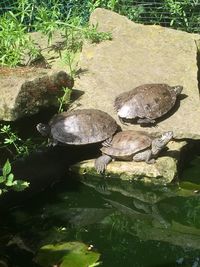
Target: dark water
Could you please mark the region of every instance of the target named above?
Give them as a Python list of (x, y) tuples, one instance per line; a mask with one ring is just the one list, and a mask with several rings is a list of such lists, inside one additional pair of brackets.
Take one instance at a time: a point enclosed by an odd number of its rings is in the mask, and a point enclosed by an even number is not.
[(200, 197), (199, 193), (200, 185), (200, 157), (196, 157), (186, 168), (183, 174), (181, 183), (172, 185), (168, 187), (153, 187), (131, 182), (123, 182), (118, 180), (100, 179), (92, 177), (84, 177), (83, 182), (79, 182), (73, 177), (66, 176), (64, 181), (41, 193), (22, 206), (11, 210), (8, 215), (1, 216), (0, 235), (0, 259), (9, 266), (29, 267), (38, 266), (33, 260), (39, 248), (46, 244), (54, 244), (71, 241), (80, 241), (93, 246), (93, 249), (101, 254), (101, 266), (108, 267), (142, 267), (187, 266), (196, 267), (200, 266)]

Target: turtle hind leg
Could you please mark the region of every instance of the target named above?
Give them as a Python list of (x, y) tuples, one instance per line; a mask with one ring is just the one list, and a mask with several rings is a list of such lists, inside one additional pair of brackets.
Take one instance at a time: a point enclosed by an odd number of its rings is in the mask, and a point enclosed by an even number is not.
[(155, 163), (155, 159), (152, 158), (152, 154), (151, 150), (144, 150), (146, 151), (139, 152), (133, 156), (133, 161), (139, 162), (140, 161), (144, 161), (149, 164), (151, 164)]
[(106, 168), (106, 167), (112, 160), (113, 159), (109, 156), (107, 155), (103, 155), (101, 156), (95, 160), (95, 168), (97, 172), (98, 174), (99, 172), (99, 174), (104, 172)]

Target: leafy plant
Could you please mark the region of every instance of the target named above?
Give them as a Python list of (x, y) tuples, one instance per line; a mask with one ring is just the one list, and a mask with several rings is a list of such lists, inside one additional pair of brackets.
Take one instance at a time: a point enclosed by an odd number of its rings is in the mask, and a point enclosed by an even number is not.
[(112, 38), (112, 34), (109, 32), (98, 32), (98, 24), (94, 25), (93, 25), (85, 29), (84, 33), (84, 37), (87, 39), (88, 39), (93, 43), (98, 43), (105, 40), (111, 40)]
[(22, 180), (16, 180), (14, 179), (14, 175), (11, 171), (11, 165), (8, 159), (7, 160), (2, 169), (2, 174), (0, 177), (0, 195), (7, 192), (11, 189), (17, 191), (22, 191), (28, 187), (29, 186), (29, 182)]
[(99, 266), (100, 262), (98, 261), (100, 257), (100, 253), (93, 251), (91, 251), (87, 245), (83, 243), (74, 241), (75, 242), (69, 242), (54, 244), (48, 244), (40, 248), (37, 255), (36, 256), (36, 262), (40, 264), (42, 266), (56, 266), (65, 267), (71, 266), (72, 267), (90, 267)]
[(34, 150), (37, 146), (31, 139), (32, 138), (25, 139), (27, 140), (22, 140), (17, 134), (17, 133), (13, 131), (10, 125), (1, 125), (0, 132), (1, 137), (2, 135), (2, 139), (3, 139), (1, 148), (6, 148), (11, 154), (14, 158), (17, 156), (25, 156), (29, 154), (30, 152), (30, 151)]
[(59, 113), (64, 111), (64, 107), (68, 104), (69, 104), (72, 90), (69, 88), (63, 88), (63, 96), (58, 98), (59, 105), (58, 112)]
[(48, 41), (50, 44), (53, 34), (53, 32), (58, 29), (61, 15), (60, 11), (60, 7), (61, 5), (58, 0), (54, 0), (53, 3), (53, 5), (51, 5), (51, 9), (50, 10), (46, 3), (38, 7), (37, 10), (35, 18), (34, 28), (38, 31), (40, 31), (47, 35), (48, 37)]
[(200, 25), (200, 20), (199, 16), (195, 15), (195, 10), (196, 8), (198, 12), (198, 7), (199, 3), (196, 1), (185, 0), (181, 1), (169, 0), (165, 0), (165, 4), (164, 5), (165, 9), (167, 9), (170, 15), (170, 26), (175, 27), (173, 28), (188, 30), (186, 31), (191, 31), (196, 25)]
[(198, 228), (200, 225), (200, 198), (198, 197), (191, 197), (190, 199), (189, 197), (185, 204), (185, 209), (187, 212), (186, 216), (187, 220), (188, 223), (191, 224), (196, 225)]
[(84, 38), (90, 39), (93, 42), (99, 42), (103, 40), (111, 39), (111, 34), (107, 33), (101, 33), (97, 31), (97, 26), (88, 26), (80, 14), (76, 13), (74, 7), (72, 12), (73, 0), (69, 6), (65, 17), (62, 12), (63, 6), (59, 0), (51, 0), (47, 2), (40, 2), (36, 0), (32, 1), (26, 0), (18, 0), (16, 7), (13, 11), (6, 12), (4, 15), (0, 17), (0, 65), (5, 66), (16, 66), (22, 63), (24, 57), (28, 55), (32, 59), (37, 58), (41, 51), (35, 47), (35, 46), (27, 33), (33, 30), (43, 32), (47, 37), (50, 45), (54, 31), (59, 30), (64, 33), (65, 42), (64, 43), (66, 49), (70, 52), (76, 52), (81, 50)]
[(37, 56), (38, 52), (34, 45), (27, 34), (26, 33), (26, 27), (22, 24), (21, 24), (16, 15), (9, 11), (4, 15), (0, 18), (0, 65), (5, 66), (15, 66), (21, 62), (25, 54), (31, 54), (33, 58)]
[(140, 22), (146, 24), (158, 24), (184, 30), (191, 32), (198, 32), (200, 28), (199, 8), (200, 9), (199, 1), (194, 0), (192, 1), (188, 0), (178, 1), (174, 0), (154, 1), (147, 3), (146, 0), (136, 1), (128, 0), (124, 1), (120, 0), (91, 0), (85, 1), (71, 0), (67, 1), (53, 0), (46, 1), (32, 0), (18, 0), (13, 8), (13, 12), (9, 11), (0, 17), (0, 65), (16, 66), (20, 63), (25, 55), (30, 55), (32, 59), (36, 58), (39, 53), (26, 33), (32, 31), (41, 31), (46, 34), (50, 43), (55, 30), (61, 30), (65, 35), (65, 47), (69, 52), (81, 50), (83, 39), (85, 38), (89, 39), (93, 42), (99, 42), (103, 40), (111, 39), (110, 33), (99, 33), (97, 30), (97, 25), (89, 27), (88, 24), (89, 15), (95, 8), (100, 7), (106, 8), (114, 11), (126, 16), (133, 21)]
[(62, 53), (62, 57), (61, 55), (63, 63), (67, 64), (68, 68), (69, 68), (69, 72), (70, 76), (74, 78), (76, 74), (76, 70), (77, 72), (76, 67), (75, 56), (76, 56), (74, 52), (68, 51), (64, 51), (66, 52)]
[(32, 29), (32, 24), (37, 5), (37, 0), (31, 0), (33, 1), (27, 0), (18, 0), (17, 3), (15, 14), (20, 20), (20, 23), (24, 24), (22, 25), (26, 25), (28, 26), (26, 28), (29, 33)]

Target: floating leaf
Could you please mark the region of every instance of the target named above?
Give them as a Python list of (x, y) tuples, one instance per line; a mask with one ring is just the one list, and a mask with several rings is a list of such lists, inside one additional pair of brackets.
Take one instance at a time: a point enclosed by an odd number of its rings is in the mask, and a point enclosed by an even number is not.
[(67, 242), (65, 243), (53, 245), (49, 244), (42, 247), (40, 249), (36, 258), (36, 262), (45, 267), (56, 265), (58, 265), (61, 267), (81, 267), (96, 266), (98, 265), (97, 261), (99, 260), (100, 255), (99, 253), (88, 250), (88, 246), (86, 244), (79, 242)]

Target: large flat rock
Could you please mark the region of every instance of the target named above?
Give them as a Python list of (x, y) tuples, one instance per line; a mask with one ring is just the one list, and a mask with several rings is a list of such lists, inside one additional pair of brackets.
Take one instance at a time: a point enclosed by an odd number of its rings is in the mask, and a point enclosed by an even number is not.
[(70, 167), (71, 171), (79, 175), (84, 181), (85, 173), (87, 178), (88, 175), (93, 176), (101, 176), (112, 179), (119, 178), (122, 180), (137, 181), (141, 181), (145, 183), (145, 184), (164, 185), (171, 183), (178, 175), (178, 169), (177, 167), (179, 163), (180, 159), (180, 155), (186, 143), (185, 141), (179, 142), (171, 141), (168, 145), (168, 150), (164, 152), (161, 152), (160, 157), (157, 159), (155, 164), (148, 164), (145, 162), (138, 162), (130, 161), (132, 162), (120, 161), (113, 161), (109, 163), (104, 174), (98, 174), (94, 167), (94, 159), (82, 161), (75, 164)]
[(121, 125), (117, 117), (113, 107), (113, 102), (116, 96), (121, 93), (130, 90), (139, 85), (147, 83), (166, 83), (170, 85), (183, 85), (184, 88), (183, 93), (186, 97), (180, 101), (180, 106), (174, 114), (166, 119), (158, 123), (157, 127), (146, 127), (145, 130), (152, 132), (160, 132), (173, 130), (176, 138), (187, 138), (200, 139), (200, 110), (199, 93), (197, 75), (198, 71), (197, 64), (197, 48), (194, 40), (200, 39), (200, 35), (191, 34), (184, 32), (157, 26), (146, 26), (134, 23), (122, 16), (110, 11), (102, 9), (96, 9), (91, 16), (90, 22), (94, 24), (98, 23), (98, 27), (99, 31), (108, 31), (112, 33), (113, 41), (105, 41), (98, 44), (84, 44), (79, 65), (83, 72), (75, 82), (75, 87), (85, 93), (73, 104), (82, 108), (96, 108), (106, 111), (116, 119), (123, 129), (135, 129), (141, 130), (141, 126), (137, 125)]

